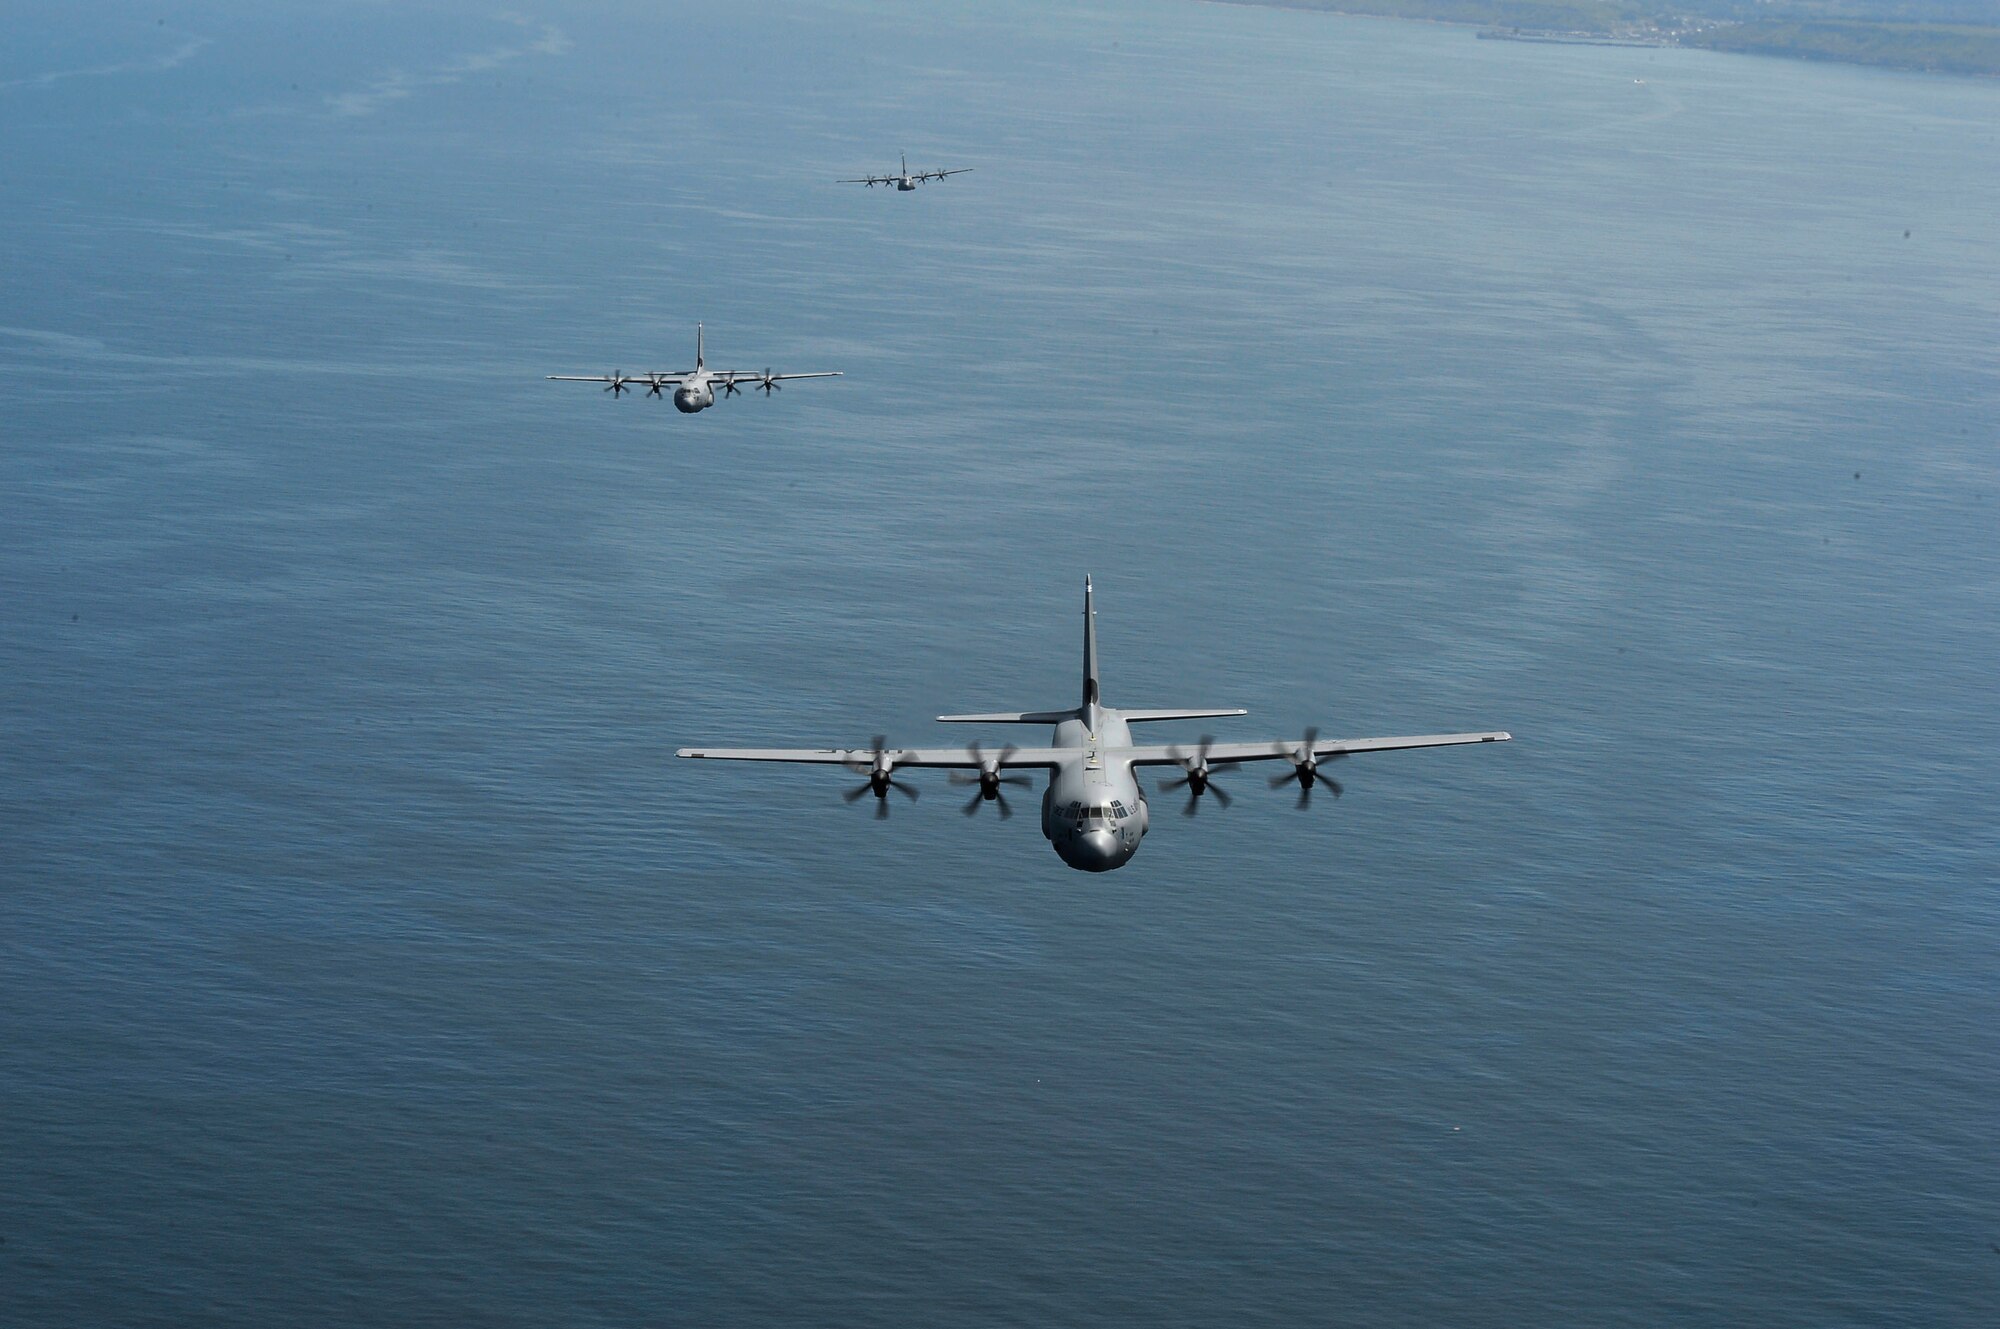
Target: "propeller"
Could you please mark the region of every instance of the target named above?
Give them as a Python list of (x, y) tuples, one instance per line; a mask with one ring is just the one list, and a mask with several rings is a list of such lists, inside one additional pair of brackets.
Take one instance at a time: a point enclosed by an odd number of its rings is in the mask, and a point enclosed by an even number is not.
[(603, 390), (613, 394), (615, 399), (625, 391), (630, 390), (627, 385), (631, 380), (626, 376), (614, 373), (606, 376), (609, 380), (609, 385)]
[(1286, 754), (1294, 769), (1289, 773), (1271, 777), (1269, 783), (1274, 789), (1294, 780), (1301, 788), (1296, 806), (1302, 810), (1310, 805), (1311, 792), (1316, 785), (1324, 785), (1337, 800), (1344, 792), (1341, 784), (1329, 775), (1320, 772), (1321, 763), (1335, 760), (1344, 754), (1336, 753), (1317, 759), (1312, 752), (1319, 733), (1318, 728), (1308, 728), (1304, 733), (1301, 745), (1295, 753)]
[(664, 383), (663, 377), (659, 373), (655, 372), (647, 374), (646, 379), (649, 385), (647, 396), (661, 397)]
[(721, 384), (725, 396), (740, 395), (740, 391), (735, 382), (736, 374), (732, 371), (724, 376)]
[(997, 802), (1002, 820), (1010, 819), (1013, 814), (1001, 786), (1030, 787), (1032, 783), (1029, 777), (1002, 775), (1001, 771), (1017, 748), (1010, 742), (996, 758), (988, 759), (983, 755), (980, 743), (973, 741), (967, 752), (980, 765), (976, 775), (953, 770), (948, 777), (951, 783), (959, 785), (976, 785), (977, 789), (961, 810), (965, 816), (974, 816), (982, 802)]
[(843, 796), (845, 802), (852, 803), (871, 792), (877, 801), (875, 817), (880, 821), (888, 816), (887, 794), (892, 787), (913, 802), (919, 797), (917, 788), (893, 779), (894, 760), (887, 753), (885, 736), (877, 735), (873, 740), (871, 759), (868, 763), (853, 761), (845, 763), (850, 770), (867, 777), (864, 783), (849, 790)]
[(768, 398), (771, 392), (781, 389), (781, 385), (776, 379), (771, 370), (767, 367), (756, 386), (760, 387)]
[(1220, 806), (1226, 810), (1232, 800), (1226, 789), (1212, 783), (1212, 775), (1219, 770), (1232, 768), (1238, 763), (1230, 762), (1210, 764), (1207, 757), (1214, 743), (1213, 735), (1202, 735), (1197, 753), (1193, 758), (1179, 757), (1185, 776), (1162, 781), (1162, 788), (1171, 789), (1186, 787), (1189, 791), (1189, 800), (1183, 810), (1183, 816), (1196, 816), (1200, 797), (1206, 793), (1213, 793)]

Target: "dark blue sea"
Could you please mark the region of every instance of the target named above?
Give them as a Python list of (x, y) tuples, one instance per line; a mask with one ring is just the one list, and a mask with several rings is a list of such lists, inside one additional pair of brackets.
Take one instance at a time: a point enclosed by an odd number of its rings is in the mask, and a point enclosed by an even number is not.
[[(1698, 53), (1478, 42), (1469, 30), (1200, 3), (277, 5), (208, 0), (158, 10), (89, 0), (9, 15), (0, 71), (0, 1320), (11, 1326), (1995, 1326), (2000, 1301), (2000, 83)], [(936, 772), (879, 824), (839, 771), (676, 762), (679, 745), (964, 742), (935, 714), (1071, 704), (1083, 575), (1095, 576), (1108, 702), (1252, 711), (1161, 739), (1511, 729), (1510, 746), (1355, 757), (1309, 811), (1244, 769), (1227, 812), (1155, 793), (1153, 831), (1131, 867), (1099, 878), (1065, 869), (1026, 817), (971, 817)], [(542, 376), (686, 368), (701, 320), (711, 366), (847, 373), (693, 415)], [(976, 170), (907, 195), (835, 184), (909, 162)]]

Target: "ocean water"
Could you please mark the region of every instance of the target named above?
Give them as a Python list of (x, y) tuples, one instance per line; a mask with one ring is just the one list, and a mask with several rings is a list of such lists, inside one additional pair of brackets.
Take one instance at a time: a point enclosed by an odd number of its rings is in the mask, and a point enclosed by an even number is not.
[[(1200, 4), (548, 6), (287, 10), (203, 1), (161, 16), (103, 3), (11, 18), (0, 81), (0, 1324), (37, 1325), (1167, 1324), (1967, 1326), (2000, 1323), (2000, 361), (2000, 84), (1702, 54), (1479, 43), (1468, 30)], [(675, 763), (678, 745), (963, 741), (932, 715), (1068, 702), (1083, 574), (1096, 576), (1109, 702), (1251, 708), (1226, 737), (1510, 728), (1507, 747), (1356, 758), (1308, 813), (1242, 770), (1233, 807), (1183, 821), (1168, 794), (1132, 866), (1100, 878), (1064, 869), (1026, 816), (967, 818), (940, 777), (878, 825), (837, 773)], [(713, 364), (847, 373), (692, 416), (540, 376), (684, 366), (701, 319)], [(833, 185), (901, 153), (974, 172), (907, 196)]]

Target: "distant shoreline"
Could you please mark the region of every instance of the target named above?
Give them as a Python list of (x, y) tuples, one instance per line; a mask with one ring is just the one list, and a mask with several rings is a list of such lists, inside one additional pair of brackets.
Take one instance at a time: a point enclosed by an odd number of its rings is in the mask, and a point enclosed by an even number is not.
[(1814, 19), (1762, 18), (1746, 22), (1692, 18), (1669, 12), (1651, 15), (1622, 7), (1617, 23), (1604, 17), (1604, 5), (1588, 16), (1582, 8), (1564, 16), (1587, 26), (1557, 27), (1522, 21), (1531, 12), (1543, 22), (1564, 9), (1564, 1), (1526, 11), (1509, 0), (1381, 0), (1359, 11), (1340, 4), (1314, 4), (1307, 0), (1210, 0), (1215, 3), (1353, 18), (1389, 19), (1476, 29), (1478, 38), (1542, 44), (1702, 50), (1986, 78), (2000, 77), (2000, 26), (1862, 19)]
[(1475, 36), (1483, 40), (1502, 40), (1536, 44), (1579, 45), (1641, 49), (1658, 49), (1674, 47), (1674, 43), (1658, 40), (1623, 39), (1612, 36), (1576, 35), (1480, 27)]

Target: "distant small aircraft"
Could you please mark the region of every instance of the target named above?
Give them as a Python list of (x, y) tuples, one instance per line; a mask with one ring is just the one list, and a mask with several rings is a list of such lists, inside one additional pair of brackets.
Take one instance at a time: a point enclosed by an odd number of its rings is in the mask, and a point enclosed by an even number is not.
[(875, 176), (838, 181), (842, 183), (862, 183), (871, 188), (877, 184), (889, 185), (904, 193), (914, 191), (919, 184), (929, 180), (941, 180), (951, 175), (968, 172), (976, 168), (960, 168), (949, 170), (920, 171), (913, 174), (908, 170), (906, 156), (902, 154), (899, 174)]
[(743, 387), (763, 390), (767, 397), (784, 381), (844, 376), (839, 372), (777, 374), (768, 370), (719, 372), (706, 369), (703, 350), (703, 327), (697, 323), (697, 361), (694, 370), (683, 372), (653, 372), (637, 375), (614, 374), (598, 376), (549, 375), (548, 380), (606, 383), (604, 390), (616, 396), (643, 387), (647, 396), (661, 397), (665, 388), (673, 388), (672, 403), (681, 413), (695, 413), (715, 404), (717, 387), (726, 396), (738, 395)]
[(1244, 715), (1241, 709), (1111, 709), (1100, 703), (1092, 587), (1086, 576), (1082, 699), (1078, 708), (1062, 710), (939, 716), (942, 722), (1054, 725), (1051, 746), (984, 751), (977, 741), (963, 748), (892, 749), (878, 736), (870, 749), (679, 749), (678, 757), (839, 765), (866, 779), (844, 795), (850, 803), (872, 792), (878, 820), (887, 816), (887, 793), (893, 789), (914, 801), (917, 789), (895, 778), (898, 769), (917, 767), (951, 768), (953, 782), (977, 787), (961, 811), (973, 816), (983, 802), (995, 802), (1003, 819), (1012, 814), (1001, 787), (1030, 785), (1028, 777), (1003, 773), (1033, 768), (1049, 774), (1041, 809), (1041, 830), (1063, 862), (1076, 869), (1102, 873), (1122, 866), (1132, 858), (1149, 827), (1149, 807), (1135, 771), (1140, 766), (1174, 767), (1180, 772), (1163, 787), (1188, 789), (1185, 815), (1193, 815), (1205, 793), (1227, 808), (1230, 796), (1212, 780), (1219, 771), (1246, 762), (1283, 759), (1292, 769), (1269, 779), (1273, 788), (1297, 783), (1299, 808), (1308, 808), (1316, 784), (1339, 798), (1343, 788), (1323, 767), (1352, 753), (1507, 741), (1511, 735), (1500, 731), (1385, 738), (1323, 740), (1310, 728), (1300, 740), (1218, 743), (1204, 736), (1195, 745), (1134, 746), (1128, 728), (1131, 723)]

